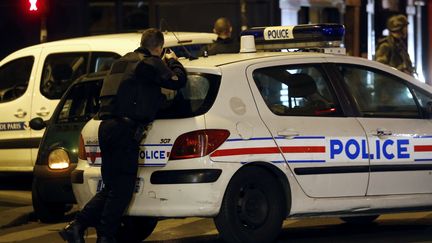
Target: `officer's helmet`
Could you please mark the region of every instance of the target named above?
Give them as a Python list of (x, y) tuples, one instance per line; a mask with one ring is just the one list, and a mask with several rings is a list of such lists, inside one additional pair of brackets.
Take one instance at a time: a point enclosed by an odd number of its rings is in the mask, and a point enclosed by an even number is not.
[(399, 14), (400, 15), (395, 15), (389, 18), (387, 22), (387, 29), (388, 27), (389, 31), (396, 32), (402, 30), (402, 28), (403, 28), (409, 24), (405, 15)]

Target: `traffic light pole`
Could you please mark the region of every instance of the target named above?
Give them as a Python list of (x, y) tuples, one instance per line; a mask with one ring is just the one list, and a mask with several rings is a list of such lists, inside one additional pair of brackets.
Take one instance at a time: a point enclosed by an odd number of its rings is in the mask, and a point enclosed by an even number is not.
[(44, 13), (45, 11), (41, 14), (41, 19), (40, 36), (40, 42), (42, 43), (47, 42), (47, 31), (46, 18), (46, 14)]

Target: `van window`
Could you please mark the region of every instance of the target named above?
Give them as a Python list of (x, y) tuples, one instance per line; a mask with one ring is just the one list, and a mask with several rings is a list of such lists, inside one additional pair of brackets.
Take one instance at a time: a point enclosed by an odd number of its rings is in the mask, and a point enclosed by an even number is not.
[(45, 96), (50, 99), (59, 99), (73, 81), (75, 79), (79, 77), (87, 72), (87, 65), (89, 56), (89, 52), (76, 52), (74, 53), (60, 53), (52, 54), (48, 55), (44, 63), (41, 84), (41, 93)]
[(27, 57), (23, 57), (9, 62), (0, 67), (0, 103), (11, 101), (16, 99), (23, 95), (27, 89), (34, 61), (34, 56), (29, 56)]
[(85, 74), (102, 71), (109, 70), (112, 62), (120, 57), (120, 54), (109, 52), (75, 52), (71, 53), (62, 53), (50, 54), (46, 59), (44, 64), (41, 85), (40, 89), (42, 94), (49, 99), (60, 99), (63, 94), (72, 83), (76, 79)]
[(111, 65), (114, 61), (115, 60), (121, 57), (120, 55), (116, 53), (106, 52), (92, 52), (91, 55), (91, 60), (89, 73), (104, 71), (106, 71), (110, 69)]

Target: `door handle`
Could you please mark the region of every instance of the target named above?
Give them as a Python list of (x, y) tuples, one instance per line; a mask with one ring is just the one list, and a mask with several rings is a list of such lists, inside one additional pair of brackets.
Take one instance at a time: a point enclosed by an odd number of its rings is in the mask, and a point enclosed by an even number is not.
[(292, 138), (296, 136), (299, 136), (300, 134), (299, 132), (289, 129), (284, 129), (286, 130), (278, 131), (277, 134), (279, 136), (281, 136), (285, 138)]
[(50, 114), (50, 111), (46, 109), (48, 108), (43, 107), (38, 111), (35, 113), (39, 116), (46, 116)]
[(392, 135), (392, 131), (384, 129), (380, 129), (380, 128), (375, 131), (377, 132), (372, 134), (372, 135), (380, 137), (383, 136), (390, 136)]
[(26, 112), (21, 109), (19, 109), (15, 114), (14, 112), (14, 116), (18, 118), (22, 118), (26, 116), (27, 114), (27, 112)]

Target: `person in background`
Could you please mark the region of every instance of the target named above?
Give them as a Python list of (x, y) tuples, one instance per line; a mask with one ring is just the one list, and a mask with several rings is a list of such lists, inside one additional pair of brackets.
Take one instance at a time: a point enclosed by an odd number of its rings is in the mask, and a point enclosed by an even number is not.
[(213, 43), (205, 47), (201, 51), (201, 56), (213, 55), (223, 53), (238, 53), (240, 49), (240, 45), (238, 41), (234, 40), (231, 35), (232, 35), (232, 26), (230, 21), (226, 17), (221, 17), (216, 20), (214, 24), (213, 32), (218, 35), (217, 40)]
[(70, 243), (85, 243), (83, 235), (86, 228), (93, 225), (97, 230), (97, 243), (116, 243), (116, 233), (121, 223), (121, 219), (131, 200), (135, 189), (138, 167), (138, 155), (140, 142), (145, 136), (158, 111), (166, 100), (166, 96), (162, 93), (161, 88), (177, 90), (183, 87), (186, 83), (187, 76), (184, 67), (177, 61), (177, 57), (174, 52), (167, 53), (161, 60), (164, 41), (164, 36), (158, 29), (150, 28), (143, 32), (140, 47), (133, 52), (128, 53), (113, 63), (109, 72), (104, 81), (100, 96), (100, 104), (99, 117), (102, 121), (98, 133), (102, 160), (101, 173), (104, 186), (85, 206), (77, 215), (75, 219), (63, 229), (59, 233), (62, 238)]
[(387, 27), (389, 31), (389, 35), (379, 40), (376, 51), (376, 61), (389, 65), (395, 68), (412, 76), (414, 75), (414, 69), (408, 53), (406, 43), (405, 45), (405, 40), (407, 36), (407, 28), (408, 22), (406, 16), (401, 14), (390, 17), (387, 22)]

